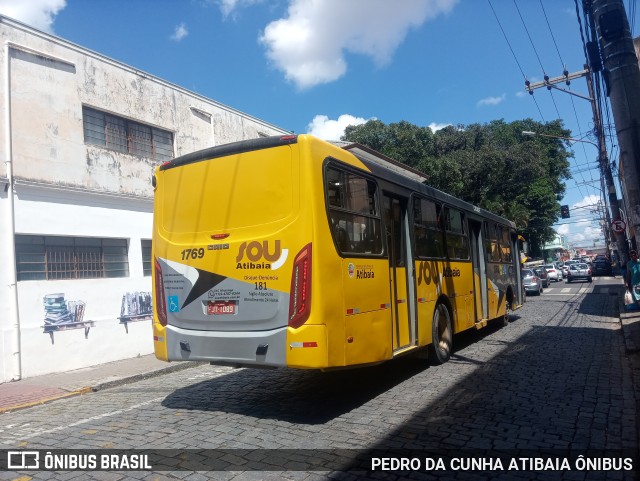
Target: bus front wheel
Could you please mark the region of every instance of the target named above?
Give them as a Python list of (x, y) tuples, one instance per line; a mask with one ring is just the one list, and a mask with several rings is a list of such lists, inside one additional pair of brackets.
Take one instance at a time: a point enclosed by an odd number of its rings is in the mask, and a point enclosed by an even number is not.
[(442, 364), (448, 361), (450, 357), (452, 349), (453, 333), (451, 318), (449, 311), (442, 302), (436, 308), (433, 318), (432, 327), (432, 343), (430, 347), (430, 357), (433, 363), (437, 365)]

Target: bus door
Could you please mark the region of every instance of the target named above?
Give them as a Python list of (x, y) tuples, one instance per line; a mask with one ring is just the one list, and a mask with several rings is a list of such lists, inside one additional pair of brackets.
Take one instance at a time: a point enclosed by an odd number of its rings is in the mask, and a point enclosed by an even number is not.
[(386, 230), (386, 236), (389, 260), (389, 267), (391, 298), (391, 305), (393, 318), (392, 327), (392, 345), (394, 353), (415, 345), (417, 331), (416, 326), (415, 305), (414, 264), (410, 246), (409, 223), (407, 212), (407, 199), (394, 197), (384, 193), (384, 211)]
[(468, 223), (470, 234), (474, 284), (475, 302), (475, 318), (476, 322), (489, 318), (488, 293), (486, 265), (484, 246), (482, 223), (469, 218)]
[[(524, 291), (522, 287), (521, 267), (520, 260), (519, 241), (517, 233), (513, 232), (512, 231), (511, 238), (512, 265), (511, 267), (510, 272), (515, 272), (515, 276), (513, 276), (511, 281), (516, 288), (515, 299), (514, 303), (518, 306), (522, 306), (524, 303)], [(512, 304), (511, 308), (512, 310), (516, 307)]]

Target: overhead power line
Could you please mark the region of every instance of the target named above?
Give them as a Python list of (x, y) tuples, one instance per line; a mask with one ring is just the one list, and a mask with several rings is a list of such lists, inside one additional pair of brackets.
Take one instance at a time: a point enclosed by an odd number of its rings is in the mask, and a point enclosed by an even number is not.
[[(503, 27), (491, 2), (491, 0), (487, 0), (506, 42), (523, 77), (527, 82), (527, 78), (509, 40)], [(537, 109), (543, 122), (546, 122), (539, 106), (536, 99), (532, 97)]]
[(563, 60), (554, 35), (552, 30), (545, 10), (543, 5), (542, 0), (538, 0), (540, 1), (540, 6), (543, 12), (544, 17), (548, 27), (550, 33), (559, 58), (562, 66), (565, 71), (566, 69), (566, 65)]
[[(571, 187), (565, 186), (566, 190), (577, 188), (580, 195), (584, 198), (592, 196), (602, 197), (603, 188), (599, 188), (598, 182), (602, 178), (598, 162), (586, 161), (591, 158), (583, 142), (581, 156), (576, 155), (574, 146), (567, 146), (568, 150), (573, 153), (573, 159), (569, 159), (571, 163), (569, 167), (574, 179)], [(578, 92), (572, 92), (571, 80), (580, 77), (575, 74), (568, 74), (567, 67), (562, 54), (561, 44), (554, 33), (551, 21), (555, 17), (548, 15), (542, 0), (539, 0), (540, 13), (538, 19), (546, 23), (547, 31), (563, 70), (564, 76), (561, 81), (566, 82), (567, 87), (561, 88), (555, 84), (551, 87), (546, 85), (552, 105), (558, 118), (561, 119), (560, 106), (551, 89), (557, 89), (571, 94), (571, 107), (562, 105), (565, 110), (569, 107), (569, 112), (573, 111), (574, 121), (581, 138), (585, 133), (577, 109), (573, 95), (592, 100)], [(540, 33), (538, 29), (533, 29), (531, 18), (533, 12), (529, 9), (520, 9), (517, 1), (513, 0), (513, 4), (521, 21), (523, 28), (536, 60), (541, 69), (546, 82), (549, 78), (545, 70), (544, 57), (552, 49), (540, 49), (540, 42), (533, 36)], [(531, 85), (525, 72), (522, 52), (516, 52), (517, 44), (512, 42), (508, 36), (506, 26), (511, 26), (506, 22), (504, 27), (491, 0), (487, 0), (493, 15), (512, 56), (527, 85)], [(589, 63), (586, 45), (585, 33), (589, 34), (589, 19), (585, 16), (586, 27), (583, 29), (582, 12), (578, 0), (574, 0), (576, 16), (580, 32), (580, 37), (584, 53), (585, 63)], [(603, 95), (599, 82), (595, 89), (599, 95), (591, 94), (604, 114), (607, 121), (611, 118), (607, 102), (602, 103)], [(546, 123), (544, 115), (536, 96), (531, 95), (542, 122)], [(519, 0), (529, 8), (530, 0)], [(612, 138), (607, 134), (607, 139)], [(530, 94), (534, 92), (528, 89)], [(589, 134), (593, 133), (588, 129)], [(612, 144), (611, 149), (615, 148)]]

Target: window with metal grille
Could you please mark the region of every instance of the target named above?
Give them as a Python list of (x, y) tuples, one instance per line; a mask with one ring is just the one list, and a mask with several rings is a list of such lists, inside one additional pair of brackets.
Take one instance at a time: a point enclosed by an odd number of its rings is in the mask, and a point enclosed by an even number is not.
[(85, 143), (102, 146), (117, 151), (159, 160), (169, 160), (174, 158), (173, 145), (173, 133), (103, 112), (84, 106), (83, 111), (83, 122)]
[(128, 243), (126, 239), (111, 239), (24, 235), (16, 235), (16, 265), (18, 281), (35, 280), (83, 279), (129, 277), (128, 254)]
[(145, 239), (141, 239), (142, 262), (143, 268), (143, 276), (151, 276), (152, 271), (151, 262), (151, 240)]

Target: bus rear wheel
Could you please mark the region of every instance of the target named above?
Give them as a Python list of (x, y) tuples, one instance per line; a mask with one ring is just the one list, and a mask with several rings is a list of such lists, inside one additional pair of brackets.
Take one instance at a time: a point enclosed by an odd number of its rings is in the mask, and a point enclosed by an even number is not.
[(505, 312), (503, 316), (502, 321), (503, 326), (508, 326), (510, 321), (511, 307), (511, 302), (507, 301), (505, 308)]
[(453, 332), (451, 318), (449, 311), (443, 303), (439, 303), (436, 308), (434, 313), (432, 325), (432, 343), (430, 347), (429, 356), (435, 365), (443, 364), (449, 360), (452, 350)]
[(511, 319), (512, 308), (513, 302), (513, 293), (510, 286), (506, 294), (505, 312), (503, 316), (502, 321), (503, 326), (508, 326)]

